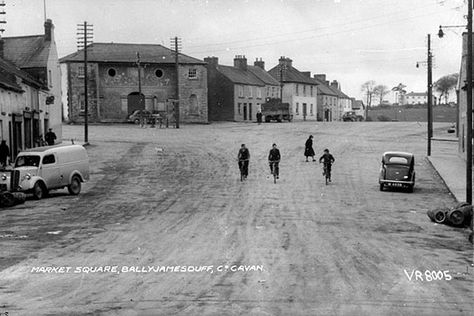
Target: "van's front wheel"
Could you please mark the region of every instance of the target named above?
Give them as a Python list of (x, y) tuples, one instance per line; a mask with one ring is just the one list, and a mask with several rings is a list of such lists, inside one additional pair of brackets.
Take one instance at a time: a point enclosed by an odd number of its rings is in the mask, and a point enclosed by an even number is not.
[(38, 182), (36, 182), (33, 188), (33, 195), (35, 199), (39, 200), (46, 196), (47, 194), (47, 193), (46, 189), (42, 183)]
[(73, 176), (73, 177), (69, 186), (68, 185), (68, 190), (70, 194), (74, 195), (78, 195), (80, 193), (81, 189), (81, 182), (78, 176)]

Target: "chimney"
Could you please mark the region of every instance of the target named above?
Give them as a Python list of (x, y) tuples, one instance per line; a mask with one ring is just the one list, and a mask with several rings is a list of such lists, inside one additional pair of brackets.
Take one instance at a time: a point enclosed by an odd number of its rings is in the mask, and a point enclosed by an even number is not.
[(283, 56), (281, 56), (279, 60), (279, 65), (282, 65), (287, 67), (288, 68), (292, 67), (292, 60), (289, 58), (287, 58)]
[(53, 41), (54, 26), (51, 19), (47, 19), (44, 24), (45, 34), (45, 41), (49, 42)]
[(243, 55), (236, 55), (234, 59), (234, 67), (235, 67), (242, 70), (247, 71), (247, 60), (245, 56)]
[(338, 81), (334, 80), (331, 82), (331, 87), (335, 88), (339, 90), (340, 90), (340, 83), (339, 85)]
[(305, 71), (300, 73), (304, 74), (303, 75), (309, 78), (311, 78), (311, 72), (309, 71)]
[(265, 63), (262, 59), (261, 57), (259, 61), (258, 57), (254, 63), (254, 66), (260, 67), (261, 69), (265, 70)]
[(208, 57), (204, 58), (204, 60), (208, 65), (210, 67), (216, 68), (218, 64), (218, 57), (217, 57), (211, 56), (213, 57)]
[(326, 81), (326, 74), (316, 74), (315, 73), (314, 78), (319, 80), (323, 82), (324, 84)]
[(330, 82), (327, 80), (325, 81), (324, 82), (326, 86), (330, 86)]

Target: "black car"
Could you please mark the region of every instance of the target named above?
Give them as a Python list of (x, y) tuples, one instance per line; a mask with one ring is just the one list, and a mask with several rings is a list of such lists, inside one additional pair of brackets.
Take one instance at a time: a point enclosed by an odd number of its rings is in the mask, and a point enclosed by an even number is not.
[(409, 192), (413, 192), (415, 183), (414, 156), (412, 153), (402, 152), (385, 152), (382, 157), (382, 163), (379, 178), (379, 183), (381, 192), (386, 187), (400, 187), (408, 189)]

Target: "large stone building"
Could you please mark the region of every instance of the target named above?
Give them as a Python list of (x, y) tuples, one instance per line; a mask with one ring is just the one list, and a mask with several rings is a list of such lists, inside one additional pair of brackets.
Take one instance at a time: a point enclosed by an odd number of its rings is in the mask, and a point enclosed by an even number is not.
[[(207, 70), (203, 61), (183, 54), (179, 54), (179, 78), (177, 75), (174, 51), (160, 45), (141, 44), (105, 43), (95, 43), (88, 46), (88, 110), (90, 122), (124, 122), (133, 111), (140, 109), (171, 114), (173, 110), (173, 100), (176, 100), (176, 87), (178, 81), (179, 87), (179, 116), (181, 122), (208, 123), (207, 98)], [(82, 122), (84, 118), (85, 101), (84, 86), (84, 49), (61, 58), (60, 62), (67, 65), (68, 114), (69, 120), (75, 122)]]
[(318, 120), (329, 121), (336, 120), (336, 115), (334, 114), (338, 106), (338, 94), (334, 90), (330, 88), (330, 83), (326, 79), (326, 74), (317, 74), (312, 77), (318, 84), (317, 89), (318, 93), (317, 97), (318, 111)]
[(44, 24), (44, 34), (40, 35), (11, 37), (0, 38), (0, 53), (3, 88), (0, 92), (0, 133), (10, 146), (13, 158), (21, 150), (39, 146), (39, 140), (46, 133), (49, 128), (53, 129), (60, 141), (62, 137), (61, 92), (61, 76), (56, 46), (54, 39), (54, 26), (51, 20), (47, 20)]
[(272, 68), (269, 72), (276, 80), (283, 83), (283, 101), (291, 104), (294, 120), (317, 120), (317, 87), (318, 83), (312, 78), (309, 72), (301, 72), (293, 67), (291, 58), (280, 57), (279, 64)]

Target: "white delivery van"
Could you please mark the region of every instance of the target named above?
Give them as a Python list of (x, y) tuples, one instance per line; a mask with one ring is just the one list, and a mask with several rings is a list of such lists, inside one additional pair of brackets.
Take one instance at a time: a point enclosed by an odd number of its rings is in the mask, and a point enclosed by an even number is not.
[(86, 149), (80, 145), (60, 145), (56, 146), (37, 147), (20, 152), (15, 161), (14, 168), (10, 174), (4, 172), (0, 178), (0, 188), (10, 191), (21, 191), (27, 193), (32, 193), (36, 199), (40, 199), (48, 194), (49, 190), (61, 189), (67, 187), (70, 194), (76, 195), (80, 193), (82, 182), (89, 180), (89, 160)]

